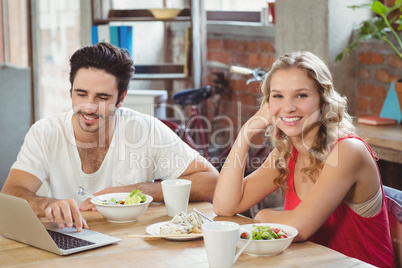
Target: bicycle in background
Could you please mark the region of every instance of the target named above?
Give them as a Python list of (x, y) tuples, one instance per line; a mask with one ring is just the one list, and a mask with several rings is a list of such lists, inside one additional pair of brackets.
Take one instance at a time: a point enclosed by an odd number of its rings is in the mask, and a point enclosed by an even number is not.
[(244, 75), (252, 75), (252, 78), (251, 78), (246, 81), (246, 85), (250, 84), (252, 82), (256, 82), (254, 81), (260, 82), (264, 79), (267, 73), (266, 71), (257, 68), (253, 69), (237, 66), (231, 66), (230, 68), (230, 72), (232, 73), (236, 73)]
[[(233, 137), (229, 137), (228, 141), (224, 142), (223, 144), (219, 143), (214, 139), (208, 141), (207, 136), (207, 132), (212, 132), (211, 138), (218, 132), (215, 119), (219, 117), (219, 111), (221, 96), (227, 92), (227, 82), (224, 78), (223, 72), (213, 73), (218, 77), (214, 80), (213, 87), (209, 86), (184, 90), (174, 94), (172, 97), (173, 103), (179, 105), (183, 110), (190, 105), (190, 111), (187, 118), (178, 123), (171, 120), (162, 119), (160, 120), (178, 134), (181, 139), (194, 149), (200, 152), (213, 166), (219, 170), (221, 169), (233, 145)], [(262, 164), (268, 155), (266, 142), (251, 153), (246, 164), (246, 175), (256, 169), (255, 165), (255, 159), (259, 159), (258, 163)], [(259, 69), (252, 69), (236, 66), (229, 67), (231, 73), (238, 73), (244, 75), (251, 75), (252, 77), (247, 80), (246, 84), (257, 81), (262, 81), (267, 72)], [(213, 118), (211, 122), (201, 114), (200, 107), (202, 103), (212, 98), (213, 104)]]

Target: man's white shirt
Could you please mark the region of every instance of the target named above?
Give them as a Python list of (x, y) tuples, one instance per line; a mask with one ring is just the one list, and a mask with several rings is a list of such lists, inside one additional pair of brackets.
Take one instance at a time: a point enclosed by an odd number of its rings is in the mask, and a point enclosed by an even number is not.
[[(39, 120), (32, 126), (27, 134), (23, 145), (12, 168), (22, 170), (32, 174), (43, 182), (47, 182), (51, 196), (60, 199), (75, 199), (79, 205), (87, 198), (77, 195), (77, 186), (81, 186), (94, 193), (109, 187), (129, 185), (141, 182), (150, 182), (156, 179), (176, 179), (185, 171), (187, 167), (199, 154), (182, 141), (179, 137), (164, 124), (156, 118), (125, 108), (118, 108), (116, 112), (116, 126), (110, 146), (100, 168), (95, 173), (87, 174), (83, 172), (72, 125), (73, 110), (63, 114)], [(86, 147), (93, 146), (86, 143)]]

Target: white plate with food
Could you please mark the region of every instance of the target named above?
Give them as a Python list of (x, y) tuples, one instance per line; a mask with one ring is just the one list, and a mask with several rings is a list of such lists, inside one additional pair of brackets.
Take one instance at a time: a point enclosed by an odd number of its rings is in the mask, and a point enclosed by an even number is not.
[(186, 241), (198, 239), (202, 237), (204, 235), (201, 233), (193, 233), (177, 234), (171, 235), (173, 234), (167, 235), (161, 235), (160, 227), (171, 223), (171, 221), (167, 221), (165, 222), (161, 222), (150, 225), (146, 228), (146, 231), (149, 235), (154, 236), (160, 236), (160, 237), (168, 240), (179, 241)]

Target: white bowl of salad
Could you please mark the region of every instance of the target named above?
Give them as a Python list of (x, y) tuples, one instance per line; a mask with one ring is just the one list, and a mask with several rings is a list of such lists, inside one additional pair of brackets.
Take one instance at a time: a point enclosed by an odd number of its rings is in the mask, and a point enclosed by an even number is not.
[[(253, 224), (249, 224), (240, 226), (251, 232), (253, 237), (250, 243), (244, 251), (246, 254), (260, 256), (271, 256), (279, 254), (289, 246), (298, 233), (297, 229), (288, 225), (272, 223), (257, 223)], [(238, 247), (242, 247), (247, 241), (247, 233), (242, 233), (238, 241)]]
[(100, 214), (105, 217), (108, 221), (116, 223), (123, 223), (132, 222), (136, 220), (145, 212), (149, 205), (153, 200), (152, 196), (144, 194), (139, 190), (135, 189), (133, 192), (111, 193), (97, 196), (100, 200), (104, 200), (104, 202), (100, 202), (91, 198), (91, 203), (95, 205)]

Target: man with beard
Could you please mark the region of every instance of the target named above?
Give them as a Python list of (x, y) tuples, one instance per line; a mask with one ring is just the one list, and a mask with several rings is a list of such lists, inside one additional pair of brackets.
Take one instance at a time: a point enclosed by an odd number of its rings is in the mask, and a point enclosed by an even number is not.
[[(156, 118), (121, 107), (127, 92), (129, 83), (134, 73), (133, 61), (126, 50), (118, 48), (108, 43), (100, 43), (82, 48), (74, 53), (70, 60), (70, 74), (72, 109), (64, 114), (39, 120), (30, 129), (19, 154), (2, 189), (3, 193), (20, 197), (28, 201), (39, 218), (45, 216), (52, 222), (56, 222), (60, 228), (76, 226), (79, 231), (83, 228), (89, 228), (80, 211), (95, 209), (89, 200), (77, 194), (78, 185), (97, 195), (116, 192), (131, 192), (134, 188), (152, 196), (155, 201), (163, 201), (163, 197), (160, 180), (169, 179), (187, 179), (192, 181), (190, 201), (211, 201), (217, 180), (218, 173), (209, 162), (186, 144), (173, 132)], [(44, 182), (49, 185), (49, 197), (35, 194)]]

